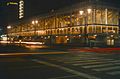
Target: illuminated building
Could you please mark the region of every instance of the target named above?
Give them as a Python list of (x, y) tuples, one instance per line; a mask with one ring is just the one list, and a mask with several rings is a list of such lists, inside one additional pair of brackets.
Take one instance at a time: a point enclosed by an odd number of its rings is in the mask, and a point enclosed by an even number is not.
[(9, 35), (15, 38), (16, 40), (18, 36), (20, 36), (22, 37), (22, 41), (39, 41), (44, 42), (47, 44), (75, 44), (84, 45), (95, 46), (99, 46), (103, 45), (104, 46), (108, 45), (113, 46), (117, 44), (117, 42), (119, 39), (118, 34), (119, 36), (119, 9), (114, 6), (112, 6), (108, 3), (103, 2), (96, 0), (88, 0), (75, 5), (74, 5), (70, 7), (67, 7), (49, 14), (38, 16), (27, 21), (27, 20), (17, 24), (13, 24), (12, 26), (13, 26), (11, 30), (9, 31)]

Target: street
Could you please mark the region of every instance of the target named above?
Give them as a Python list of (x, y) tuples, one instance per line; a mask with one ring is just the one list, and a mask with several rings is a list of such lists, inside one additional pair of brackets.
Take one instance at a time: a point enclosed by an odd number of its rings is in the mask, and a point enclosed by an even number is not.
[(120, 54), (106, 53), (87, 52), (77, 51), (67, 51), (67, 53), (63, 51), (60, 52), (62, 53), (57, 53), (61, 51), (57, 51), (57, 50), (52, 53), (54, 51), (48, 51), (50, 52), (45, 54), (41, 52), (41, 54), (33, 54), (35, 53), (29, 54), (24, 54), (18, 55), (20, 54), (2, 55), (0, 57), (0, 75), (1, 79), (120, 79)]

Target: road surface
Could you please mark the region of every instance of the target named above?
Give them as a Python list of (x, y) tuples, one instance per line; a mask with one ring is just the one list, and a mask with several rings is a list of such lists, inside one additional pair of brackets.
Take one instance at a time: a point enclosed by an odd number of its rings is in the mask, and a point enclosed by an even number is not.
[(55, 53), (41, 54), (32, 54), (14, 55), (16, 54), (10, 55), (1, 55), (0, 58), (0, 79), (120, 79), (120, 54), (100, 53), (91, 52), (71, 51), (67, 51), (67, 53), (65, 53), (62, 51), (60, 51), (64, 53), (57, 53), (58, 52), (56, 49)]

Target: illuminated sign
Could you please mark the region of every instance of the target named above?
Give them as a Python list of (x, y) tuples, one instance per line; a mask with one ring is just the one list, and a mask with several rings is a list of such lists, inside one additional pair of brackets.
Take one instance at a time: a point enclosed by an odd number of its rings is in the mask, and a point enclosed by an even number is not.
[(17, 6), (19, 4), (16, 2), (0, 2), (0, 6), (4, 6), (15, 5)]
[(7, 2), (7, 6), (12, 5), (18, 5), (18, 3), (16, 2)]

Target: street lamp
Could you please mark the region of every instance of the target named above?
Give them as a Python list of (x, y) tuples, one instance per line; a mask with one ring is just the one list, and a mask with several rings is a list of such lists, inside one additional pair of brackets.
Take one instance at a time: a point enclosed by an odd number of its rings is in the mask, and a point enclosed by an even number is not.
[(91, 13), (92, 9), (87, 9), (89, 15)]
[(33, 20), (32, 23), (34, 26), (35, 24), (34, 29), (34, 33), (36, 36), (36, 25), (38, 24), (38, 20)]
[(36, 25), (38, 24), (38, 20), (33, 20), (32, 23), (34, 27), (34, 34), (36, 37)]
[(79, 13), (80, 15), (84, 17), (85, 23), (84, 22), (85, 28), (84, 29), (85, 41), (85, 45), (89, 44), (88, 43), (88, 37), (87, 32), (88, 20), (88, 14), (90, 14), (92, 10), (93, 9), (88, 8), (90, 9), (87, 9), (87, 11), (80, 10)]
[(8, 34), (9, 36), (8, 32), (9, 34), (8, 29), (9, 31), (12, 27), (10, 25), (8, 26), (7, 27), (7, 44), (8, 42), (8, 36), (9, 38)]
[(11, 29), (11, 26), (7, 26), (7, 29)]
[(32, 21), (33, 26), (35, 23), (35, 21)]
[(36, 20), (35, 23), (38, 24), (38, 20)]
[(79, 11), (79, 14), (82, 15), (83, 15), (84, 11)]

